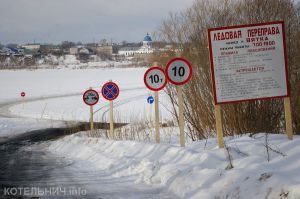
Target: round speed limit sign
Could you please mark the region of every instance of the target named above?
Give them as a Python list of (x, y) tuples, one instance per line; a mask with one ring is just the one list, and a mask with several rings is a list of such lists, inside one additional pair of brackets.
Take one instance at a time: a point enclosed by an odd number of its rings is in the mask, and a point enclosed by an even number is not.
[(146, 71), (144, 77), (144, 82), (147, 87), (148, 88), (153, 91), (158, 91), (164, 88), (167, 83), (167, 79), (166, 77), (163, 69), (159, 67), (152, 67)]
[(165, 70), (165, 73), (168, 79), (172, 84), (179, 85), (183, 85), (185, 84), (191, 79), (192, 75), (192, 67), (190, 63), (186, 59), (180, 58), (175, 58), (168, 62), (168, 63)]

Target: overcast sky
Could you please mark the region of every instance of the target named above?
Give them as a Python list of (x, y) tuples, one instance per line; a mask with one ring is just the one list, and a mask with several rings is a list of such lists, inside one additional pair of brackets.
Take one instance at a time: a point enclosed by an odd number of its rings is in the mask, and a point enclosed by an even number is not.
[(0, 0), (0, 43), (4, 44), (11, 43), (30, 43), (34, 42), (45, 43), (53, 42), (54, 43), (59, 43), (64, 40), (89, 42), (98, 41), (105, 38), (117, 42), (124, 41), (141, 41), (147, 32), (151, 33), (158, 28), (162, 20), (166, 18), (169, 12), (179, 11), (188, 7), (192, 4), (193, 0)]

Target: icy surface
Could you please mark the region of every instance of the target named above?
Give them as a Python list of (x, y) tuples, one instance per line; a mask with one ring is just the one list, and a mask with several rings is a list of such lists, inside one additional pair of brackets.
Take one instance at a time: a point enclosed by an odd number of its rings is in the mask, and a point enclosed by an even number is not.
[[(112, 80), (117, 83), (120, 89), (120, 95), (114, 102), (114, 113), (116, 122), (129, 122), (139, 120), (149, 120), (149, 105), (146, 100), (151, 93), (144, 84), (143, 77), (146, 68), (109, 68), (111, 69), (102, 68), (100, 69), (83, 69), (77, 70), (65, 69), (59, 70), (55, 69), (51, 70), (19, 71), (1, 71), (0, 76), (0, 83), (5, 86), (0, 86), (0, 92), (4, 93), (0, 97), (0, 102), (18, 102), (8, 109), (13, 115), (34, 118), (38, 118), (65, 120), (74, 121), (74, 120), (89, 121), (89, 107), (84, 104), (82, 98), (83, 92), (90, 87), (99, 92), (100, 98), (99, 102), (94, 106), (95, 116), (95, 121), (107, 121), (107, 113), (109, 109), (109, 102), (103, 98), (100, 92), (103, 84), (110, 80)], [(170, 112), (165, 108), (169, 103), (166, 94), (162, 91), (160, 95), (161, 110), (160, 112), (162, 120), (170, 119)], [(21, 90), (26, 92), (26, 97), (21, 99), (20, 95)], [(154, 113), (154, 108), (151, 109)]]

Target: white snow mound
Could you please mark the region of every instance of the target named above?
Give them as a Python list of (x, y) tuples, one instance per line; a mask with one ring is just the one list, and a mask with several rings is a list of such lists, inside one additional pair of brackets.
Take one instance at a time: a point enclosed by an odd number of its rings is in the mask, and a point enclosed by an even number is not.
[(135, 176), (137, 183), (145, 183), (151, 185), (161, 185), (166, 187), (170, 191), (182, 198), (208, 199), (225, 198), (241, 198), (245, 199), (262, 198), (274, 199), (279, 198), (300, 199), (300, 179), (299, 175), (300, 167), (300, 160), (299, 156), (300, 148), (300, 137), (296, 135), (292, 141), (288, 140), (285, 135), (269, 135), (269, 154), (270, 160), (268, 163), (265, 142), (265, 138), (264, 134), (259, 134), (253, 137), (246, 136), (231, 138), (226, 138), (226, 143), (233, 160), (233, 169), (227, 169), (229, 164), (227, 151), (224, 149), (219, 149), (215, 139), (193, 143), (184, 148), (168, 144), (158, 144), (130, 141), (115, 141), (99, 138), (90, 138), (82, 136), (82, 133), (65, 137), (60, 140), (52, 142), (49, 148), (52, 152), (73, 158), (78, 158), (82, 160), (88, 161), (100, 169), (110, 173), (113, 177), (128, 176)]

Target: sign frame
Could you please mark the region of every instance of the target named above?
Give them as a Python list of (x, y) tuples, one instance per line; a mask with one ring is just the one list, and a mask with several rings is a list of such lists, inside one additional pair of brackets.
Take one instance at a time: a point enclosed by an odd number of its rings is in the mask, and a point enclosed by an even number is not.
[[(168, 81), (168, 79), (166, 75), (164, 70), (160, 67), (156, 66), (152, 66), (154, 67), (151, 67), (145, 72), (144, 77), (144, 83), (149, 90), (155, 91), (159, 91), (163, 89), (166, 85)], [(161, 87), (157, 88), (153, 88), (148, 84), (146, 80), (147, 76), (148, 73), (152, 71), (153, 70), (160, 70), (165, 76), (165, 81)]]
[[(193, 70), (191, 65), (189, 61), (186, 59), (177, 57), (172, 59), (167, 63), (165, 70), (165, 74), (167, 78), (172, 84), (176, 85), (181, 86), (185, 84), (190, 81), (190, 80), (192, 77)], [(176, 61), (181, 61), (185, 63), (188, 67), (190, 71), (189, 75), (185, 81), (181, 82), (176, 82), (174, 81), (169, 77), (168, 70), (172, 63)]]
[[(286, 39), (284, 21), (271, 21), (273, 22), (258, 23), (252, 24), (248, 24), (233, 26), (222, 27), (212, 28), (208, 28), (208, 37), (209, 53), (211, 69), (212, 82), (213, 96), (215, 105), (223, 104), (236, 103), (249, 101), (264, 100), (276, 99), (281, 98), (290, 97), (290, 88), (288, 74), (287, 52), (286, 49)], [(281, 31), (282, 29), (282, 37), (283, 43), (281, 44), (283, 48), (284, 67), (286, 87), (287, 94), (285, 95), (276, 96), (268, 97), (261, 97), (248, 99), (234, 100), (227, 101), (223, 102), (218, 102), (217, 100), (216, 85), (215, 73), (214, 68), (215, 68), (213, 60), (213, 52), (211, 39), (212, 39), (210, 34), (212, 31), (223, 30), (227, 30), (231, 29), (242, 28), (260, 26), (270, 25), (274, 25), (277, 24), (281, 24), (282, 26)]]
[[(110, 81), (106, 83), (102, 86), (102, 87), (101, 91), (102, 95), (106, 100), (111, 101), (115, 100), (119, 95), (120, 94), (120, 90), (117, 84), (111, 81)], [(117, 89), (117, 93), (115, 94), (113, 98), (109, 98), (105, 95), (104, 94), (104, 89), (108, 88), (107, 85), (108, 85), (110, 84), (114, 85), (113, 89), (112, 87), (113, 90), (115, 86), (116, 89)], [(111, 90), (110, 88), (109, 90)]]
[[(99, 95), (97, 91), (92, 89), (89, 89), (85, 91), (82, 97), (85, 104), (89, 106), (93, 106), (98, 103), (99, 99)], [(91, 104), (87, 103), (84, 98), (85, 94), (89, 92), (93, 92), (96, 93), (97, 97), (97, 98), (96, 102), (95, 102)]]

